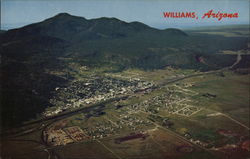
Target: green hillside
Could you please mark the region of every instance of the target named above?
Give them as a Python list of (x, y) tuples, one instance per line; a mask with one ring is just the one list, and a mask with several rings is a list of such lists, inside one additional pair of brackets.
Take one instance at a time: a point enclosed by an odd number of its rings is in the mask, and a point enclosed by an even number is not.
[[(101, 18), (88, 20), (82, 17), (73, 16), (66, 13), (62, 13), (43, 21), (20, 28), (9, 30), (0, 34), (1, 50), (1, 72), (0, 76), (1, 80), (1, 105), (3, 117), (9, 119), (4, 121), (3, 126), (9, 126), (19, 124), (23, 121), (34, 117), (50, 105), (48, 100), (52, 94), (50, 93), (57, 87), (64, 86), (75, 78), (71, 75), (72, 71), (69, 65), (73, 63), (90, 68), (111, 68), (106, 72), (116, 72), (131, 68), (137, 68), (145, 70), (160, 69), (167, 66), (178, 68), (193, 69), (199, 71), (205, 71), (223, 68), (232, 65), (235, 61), (236, 55), (222, 54), (217, 54), (222, 50), (230, 50), (234, 51), (247, 49), (248, 37), (226, 37), (218, 35), (186, 33), (177, 29), (169, 29), (161, 30), (153, 28), (139, 22), (134, 22), (128, 23), (115, 18)], [(59, 76), (49, 72), (63, 71), (67, 75)]]

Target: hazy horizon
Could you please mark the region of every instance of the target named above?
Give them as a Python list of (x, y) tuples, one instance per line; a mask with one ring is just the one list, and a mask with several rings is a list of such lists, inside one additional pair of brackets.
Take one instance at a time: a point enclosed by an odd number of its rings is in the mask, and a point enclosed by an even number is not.
[[(151, 27), (162, 30), (164, 29), (171, 28), (185, 29), (189, 30), (188, 29), (196, 28), (215, 27), (232, 26), (237, 26), (250, 25), (246, 23), (240, 23), (242, 24), (238, 23), (240, 24), (223, 24), (217, 25), (219, 24), (215, 25), (211, 24), (203, 25), (199, 25), (191, 26), (193, 25), (188, 26), (178, 27), (171, 27), (161, 28), (148, 25)], [(1, 25), (1, 30), (7, 31), (8, 30), (20, 28), (31, 24), (37, 23), (43, 21), (42, 19), (41, 21), (30, 23), (22, 23), (10, 24), (6, 24), (2, 27)], [(138, 21), (136, 22), (140, 22), (142, 23), (144, 22)], [(78, 16), (76, 15), (71, 15), (74, 16)], [(108, 18), (112, 18), (114, 17), (110, 17)], [(91, 19), (95, 19), (97, 18), (93, 18)], [(120, 19), (118, 20), (122, 20), (122, 21), (124, 20)], [(48, 18), (44, 19), (45, 20)], [(82, 17), (81, 15), (80, 17)], [(99, 18), (101, 18), (100, 16)], [(115, 16), (114, 18), (116, 18)], [(90, 20), (89, 18), (88, 20)]]
[[(66, 12), (72, 15), (84, 17), (90, 19), (104, 17), (114, 17), (127, 22), (138, 21), (146, 24), (152, 27), (160, 29), (171, 28), (178, 28), (183, 29), (196, 27), (209, 26), (239, 25), (249, 24), (249, 2), (244, 0), (237, 1), (231, 0), (209, 1), (198, 1), (192, 0), (184, 1), (160, 0), (152, 2), (147, 0), (137, 1), (132, 1), (110, 0), (106, 1), (96, 0), (88, 1), (90, 0), (75, 0), (71, 1), (65, 0), (61, 1), (55, 0), (50, 1), (46, 0), (43, 1), (39, 0), (1, 0), (1, 29), (6, 30), (21, 27), (30, 24), (42, 21), (46, 19), (54, 16), (57, 14)], [(226, 19), (226, 17), (220, 21), (214, 18), (204, 19), (198, 18), (198, 20), (189, 18), (164, 18), (163, 12), (196, 12), (199, 18), (211, 9), (215, 12), (230, 13), (236, 12), (239, 14), (239, 18)]]

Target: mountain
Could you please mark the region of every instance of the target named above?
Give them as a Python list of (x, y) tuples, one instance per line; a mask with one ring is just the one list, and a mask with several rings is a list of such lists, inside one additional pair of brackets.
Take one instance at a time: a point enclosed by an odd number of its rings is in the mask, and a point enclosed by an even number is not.
[[(68, 66), (73, 65), (88, 66), (89, 68), (102, 67), (107, 67), (111, 69), (105, 71), (120, 71), (128, 68), (153, 69), (159, 69), (168, 66), (180, 68), (187, 68), (204, 71), (214, 69), (218, 69), (232, 64), (235, 61), (236, 55), (228, 55), (216, 54), (221, 50), (238, 50), (246, 48), (248, 39), (239, 37), (227, 37), (212, 35), (208, 35), (188, 34), (178, 29), (173, 28), (162, 30), (156, 29), (139, 22), (134, 22), (128, 23), (115, 18), (106, 18), (106, 17), (88, 20), (82, 17), (73, 16), (66, 13), (61, 13), (51, 18), (20, 28), (9, 30), (0, 34), (0, 38), (1, 46), (0, 50), (1, 56), (0, 76), (1, 82), (1, 94), (0, 98), (3, 120), (3, 126), (7, 127), (20, 124), (23, 121), (33, 118), (47, 107), (50, 106), (49, 98), (53, 95), (52, 93), (55, 88), (65, 86), (75, 78), (71, 75), (74, 70)], [(51, 72), (63, 72), (62, 76)], [(196, 59), (203, 59), (202, 62)]]
[[(239, 49), (244, 47), (246, 39), (242, 38), (227, 38), (216, 36), (207, 36), (206, 38), (199, 36), (190, 36), (181, 30), (172, 28), (163, 30), (156, 29), (139, 22), (134, 22), (128, 23), (115, 18), (108, 18), (104, 17), (95, 19), (88, 20), (82, 17), (75, 16), (65, 13), (61, 13), (46, 20), (16, 29), (9, 30), (0, 36), (0, 41), (2, 44), (3, 53), (6, 57), (10, 56), (14, 58), (27, 59), (28, 55), (41, 54), (43, 56), (49, 52), (50, 56), (66, 56), (70, 55), (71, 58), (81, 59), (85, 59), (84, 64), (93, 66), (111, 61), (112, 65), (118, 60), (115, 65), (121, 65), (118, 67), (126, 68), (129, 66), (134, 67), (138, 67), (146, 69), (159, 68), (169, 65), (180, 67), (193, 67), (201, 69), (208, 69), (206, 65), (196, 63), (196, 57), (200, 54), (207, 54), (209, 56), (219, 50), (224, 49)], [(171, 56), (178, 53), (178, 56)], [(222, 67), (219, 65), (214, 68)], [(193, 57), (190, 59), (190, 53)], [(171, 58), (178, 58), (177, 60)]]
[(5, 33), (3, 32), (7, 32), (4, 30), (0, 30), (0, 34)]
[[(101, 18), (88, 20), (82, 17), (73, 16), (66, 13), (61, 13), (51, 18), (47, 19), (42, 22), (33, 24), (17, 29), (10, 30), (0, 38), (2, 42), (10, 41), (14, 41), (24, 37), (41, 36), (48, 36), (70, 41), (73, 42), (78, 42), (79, 40), (88, 39), (86, 40), (92, 39), (111, 38), (115, 38), (131, 36), (138, 33), (147, 31), (148, 32), (157, 32), (158, 30), (150, 27), (140, 22), (136, 22), (128, 23), (115, 18), (109, 18), (103, 17)], [(181, 35), (186, 35), (185, 33), (179, 30), (175, 29), (168, 29), (163, 31), (170, 34)]]

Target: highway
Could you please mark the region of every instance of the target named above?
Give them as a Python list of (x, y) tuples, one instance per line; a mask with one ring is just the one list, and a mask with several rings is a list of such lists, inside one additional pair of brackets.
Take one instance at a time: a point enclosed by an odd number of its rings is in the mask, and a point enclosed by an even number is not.
[[(36, 120), (20, 125), (17, 129), (20, 128), (32, 125), (39, 124), (40, 124), (40, 128), (35, 127), (26, 129), (24, 131), (23, 129), (15, 132), (0, 132), (3, 134), (0, 134), (2, 136), (6, 136), (19, 134), (27, 134), (27, 132), (30, 133), (35, 131), (40, 130), (45, 126), (42, 125), (46, 125), (46, 122), (50, 121), (54, 122), (64, 118), (67, 117), (74, 115), (78, 113), (89, 112), (97, 108), (97, 110), (99, 106), (105, 104), (115, 101), (119, 101), (121, 99), (127, 98), (130, 96), (128, 95), (121, 95), (121, 96), (109, 99), (108, 100), (97, 103), (90, 105), (88, 105), (72, 111), (66, 111), (57, 115), (52, 116)], [(169, 80), (151, 88), (152, 89), (158, 89), (164, 86), (183, 80), (190, 78), (207, 75), (221, 72), (226, 71), (231, 69), (241, 61), (241, 54), (238, 54), (235, 61), (232, 65), (218, 70), (214, 70), (205, 72), (197, 73), (190, 75), (185, 76)], [(145, 90), (138, 90), (136, 93), (143, 91)]]

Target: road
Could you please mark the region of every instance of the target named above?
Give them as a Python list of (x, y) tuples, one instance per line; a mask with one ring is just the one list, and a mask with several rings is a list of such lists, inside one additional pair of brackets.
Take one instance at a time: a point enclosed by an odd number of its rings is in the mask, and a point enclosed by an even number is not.
[(101, 141), (97, 140), (96, 141), (100, 144), (107, 150), (113, 154), (116, 158), (121, 159), (123, 159), (115, 153), (103, 143)]
[[(36, 126), (28, 129), (10, 133), (4, 133), (0, 134), (2, 136), (6, 136), (18, 134), (24, 134), (24, 132), (33, 132), (37, 130), (40, 130), (43, 124), (45, 125), (47, 121), (53, 121), (51, 122), (57, 121), (66, 117), (68, 117), (77, 114), (77, 113), (88, 112), (99, 107), (101, 105), (105, 104), (122, 99), (127, 98), (130, 96), (128, 95), (121, 95), (121, 96), (109, 99), (108, 100), (97, 103), (90, 105), (71, 111), (66, 111), (63, 113), (49, 117), (44, 118), (29, 122), (20, 126), (19, 128), (31, 125), (38, 124), (39, 124), (40, 129)], [(208, 72), (197, 73), (190, 75), (185, 76), (166, 81), (161, 84), (157, 86), (153, 87), (153, 89), (158, 89), (162, 87), (185, 79), (201, 76), (217, 73), (232, 69), (232, 68), (240, 62), (242, 58), (241, 59), (241, 54), (239, 53), (234, 63), (230, 66), (217, 70), (208, 71)], [(135, 92), (137, 93), (144, 90), (142, 90)]]
[(237, 58), (234, 64), (230, 66), (231, 69), (235, 66), (240, 62), (242, 58), (240, 53), (238, 53), (237, 56)]
[[(126, 98), (129, 96), (127, 95), (122, 95), (124, 96), (117, 97), (101, 102), (86, 106), (72, 111), (68, 111), (60, 114), (45, 118), (41, 119), (40, 119), (23, 124), (17, 128), (27, 127), (31, 125), (35, 125), (35, 126), (36, 127), (28, 128), (24, 130), (23, 129), (18, 131), (9, 133), (10, 132), (2, 133), (1, 136), (7, 136), (21, 134), (25, 134), (33, 132), (39, 130), (48, 124), (45, 122), (50, 122), (48, 121), (54, 122), (70, 116), (72, 116), (79, 113), (89, 112), (92, 110), (98, 109), (100, 106), (101, 105), (105, 104), (122, 99)], [(39, 126), (37, 126), (38, 124)]]
[[(7, 136), (11, 135), (13, 138), (13, 135), (17, 135), (18, 134), (19, 136), (23, 135), (37, 131), (42, 131), (48, 126), (56, 121), (60, 120), (67, 117), (80, 113), (86, 112), (90, 112), (92, 110), (98, 109), (100, 106), (108, 103), (129, 97), (129, 95), (121, 95), (121, 96), (110, 99), (105, 101), (90, 105), (71, 111), (67, 111), (63, 113), (53, 116), (41, 119), (36, 120), (22, 125), (19, 127), (26, 127), (34, 125), (34, 126), (30, 128), (30, 127), (24, 130), (23, 129), (19, 131), (12, 133), (0, 134)], [(165, 82), (153, 88), (154, 89), (158, 89), (162, 87), (185, 79), (201, 76), (217, 73), (232, 69), (232, 68), (238, 64), (241, 60), (242, 59), (241, 54), (238, 54), (236, 61), (230, 66), (219, 70), (208, 71), (208, 72), (197, 73), (190, 75), (173, 79)], [(211, 151), (197, 144), (191, 142), (187, 139), (172, 131), (158, 124), (153, 122), (155, 126), (164, 130), (169, 134), (172, 135), (177, 138), (185, 141), (197, 147), (206, 151)], [(44, 149), (48, 154), (48, 159), (53, 158), (59, 158), (59, 156), (44, 143), (38, 143), (44, 145)], [(121, 159), (121, 157), (116, 154), (99, 140), (95, 140), (99, 143), (106, 149), (112, 153), (116, 158)], [(246, 126), (236, 120), (225, 114), (221, 114), (224, 116), (228, 118), (246, 128), (249, 130), (249, 127)], [(39, 142), (37, 141), (33, 141), (33, 139), (31, 142)]]
[[(148, 120), (157, 127), (162, 129), (168, 132), (168, 134), (169, 134), (183, 141), (183, 140), (186, 141), (186, 142), (191, 144), (197, 147), (206, 151), (211, 151), (199, 145), (192, 142), (178, 134), (160, 125), (155, 122)], [(150, 114), (143, 111), (141, 111), (139, 112), (146, 114), (144, 115), (148, 115)]]
[(250, 130), (250, 128), (244, 124), (239, 121), (224, 113), (219, 112), (214, 110), (208, 109), (204, 109), (206, 110), (216, 112), (214, 113), (216, 116), (220, 116), (218, 115), (223, 116), (231, 120), (237, 124), (247, 129), (248, 130)]

